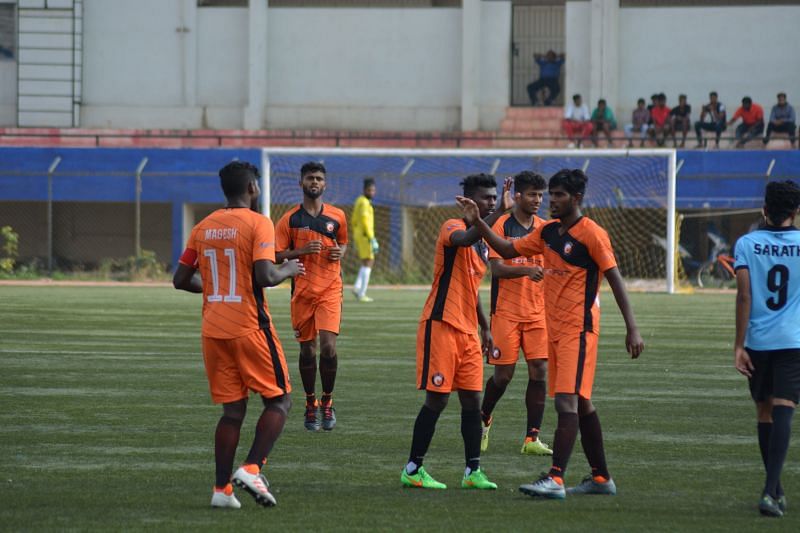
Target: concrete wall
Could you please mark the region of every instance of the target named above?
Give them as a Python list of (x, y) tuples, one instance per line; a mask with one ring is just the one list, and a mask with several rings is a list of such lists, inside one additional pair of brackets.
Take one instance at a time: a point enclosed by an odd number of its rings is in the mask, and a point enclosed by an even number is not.
[(694, 110), (707, 101), (709, 90), (717, 90), (723, 103), (730, 109), (737, 108), (743, 96), (748, 95), (764, 106), (767, 114), (775, 102), (777, 92), (785, 91), (796, 107), (800, 102), (800, 55), (794, 37), (800, 24), (800, 6), (762, 6), (758, 7), (699, 8), (620, 8), (620, 63), (619, 106), (629, 110), (624, 116), (628, 119), (638, 97), (649, 99), (650, 94), (664, 91), (668, 97), (668, 105), (676, 104), (678, 94), (685, 93)]
[[(709, 90), (718, 90), (721, 100), (731, 109), (737, 108), (743, 96), (748, 95), (763, 105), (768, 114), (778, 91), (787, 91), (791, 103), (800, 104), (800, 57), (789, 43), (800, 22), (800, 6), (696, 7), (619, 8), (619, 0), (592, 0), (588, 1), (568, 1), (566, 5), (567, 56), (566, 73), (566, 90), (568, 95), (578, 92), (584, 95), (584, 101), (593, 107), (599, 98), (606, 98), (616, 113), (620, 123), (628, 122), (637, 99), (659, 92), (667, 93), (669, 106), (676, 104), (678, 94), (687, 94), (689, 103), (696, 109), (707, 100)], [(605, 72), (618, 71), (616, 84), (602, 79)], [(615, 17), (617, 28), (601, 20), (602, 15)]]
[[(288, 128), (390, 130), (455, 130), (461, 128), (462, 82), (462, 10), (457, 8), (348, 9), (296, 8), (270, 8), (262, 27), (267, 37), (265, 100), (265, 121), (259, 127)], [(192, 0), (144, 0), (134, 3), (123, 0), (86, 0), (84, 23), (84, 97), (81, 119), (83, 127), (194, 128), (241, 128), (248, 101), (248, 10), (244, 8), (198, 8)], [(509, 99), (509, 47), (511, 27), (511, 2), (480, 2), (479, 75), (472, 93), (478, 108), (478, 127), (485, 129), (497, 129)]]
[(16, 61), (7, 59), (0, 59), (0, 125), (15, 125), (17, 120), (17, 65)]

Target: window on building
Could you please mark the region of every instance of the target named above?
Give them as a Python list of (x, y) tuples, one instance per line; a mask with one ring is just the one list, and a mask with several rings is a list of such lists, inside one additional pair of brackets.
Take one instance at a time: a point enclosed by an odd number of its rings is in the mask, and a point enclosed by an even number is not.
[(0, 61), (5, 60), (14, 60), (16, 56), (15, 44), (16, 38), (16, 26), (15, 5), (7, 3), (0, 3)]

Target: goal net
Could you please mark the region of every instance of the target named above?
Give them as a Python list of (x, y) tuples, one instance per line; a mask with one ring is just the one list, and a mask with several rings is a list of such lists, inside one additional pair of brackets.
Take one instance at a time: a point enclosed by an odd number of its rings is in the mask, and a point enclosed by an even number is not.
[[(583, 205), (585, 215), (597, 221), (610, 235), (621, 273), (629, 283), (640, 283), (644, 288), (674, 292), (679, 273), (676, 267), (675, 202), (675, 151), (666, 149), (638, 150), (450, 150), (268, 148), (263, 151), (264, 184), (263, 188), (265, 210), (276, 222), (291, 206), (301, 202), (300, 167), (307, 161), (323, 162), (327, 170), (327, 186), (323, 201), (343, 209), (349, 218), (355, 200), (361, 193), (364, 178), (373, 178), (378, 189), (374, 201), (376, 236), (381, 245), (372, 275), (373, 283), (404, 284), (422, 284), (431, 282), (435, 240), (443, 220), (461, 216), (453, 198), (462, 192), (458, 183), (468, 175), (481, 172), (497, 176), (499, 187), (503, 178), (525, 170), (535, 171), (547, 178), (562, 168), (582, 168), (589, 178)], [(354, 280), (360, 263), (352, 247), (343, 263), (346, 284)], [(546, 194), (539, 216), (549, 219)]]

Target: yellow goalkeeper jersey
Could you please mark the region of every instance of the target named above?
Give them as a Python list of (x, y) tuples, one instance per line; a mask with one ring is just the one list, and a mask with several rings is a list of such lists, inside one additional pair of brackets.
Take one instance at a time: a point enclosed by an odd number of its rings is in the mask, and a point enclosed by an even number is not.
[(352, 233), (354, 237), (364, 237), (368, 239), (374, 238), (374, 211), (370, 200), (363, 195), (356, 199), (353, 209), (351, 221)]

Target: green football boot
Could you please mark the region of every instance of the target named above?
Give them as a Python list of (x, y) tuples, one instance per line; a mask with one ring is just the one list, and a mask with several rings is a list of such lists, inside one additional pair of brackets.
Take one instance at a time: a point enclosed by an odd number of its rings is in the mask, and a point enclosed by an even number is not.
[(425, 471), (424, 467), (420, 466), (415, 475), (408, 474), (405, 467), (403, 468), (400, 479), (402, 484), (409, 487), (428, 489), (447, 489), (446, 485), (437, 481), (433, 478)]
[(777, 517), (777, 518), (782, 517), (784, 513), (780, 508), (778, 501), (777, 501), (770, 496), (764, 493), (759, 503), (759, 510), (762, 515), (766, 516)]
[(461, 489), (497, 490), (497, 485), (489, 480), (485, 474), (480, 468), (471, 472), (469, 476), (465, 476), (462, 480)]
[(538, 438), (535, 440), (531, 437), (526, 437), (525, 439), (520, 453), (524, 455), (543, 456), (551, 456), (553, 453), (552, 449), (545, 443)]

